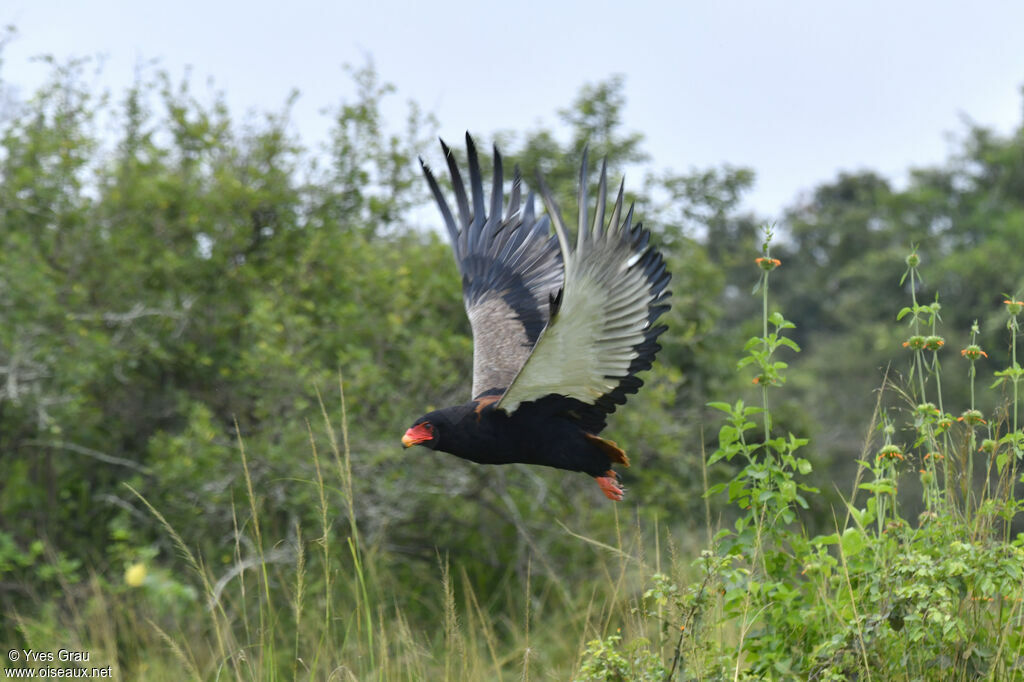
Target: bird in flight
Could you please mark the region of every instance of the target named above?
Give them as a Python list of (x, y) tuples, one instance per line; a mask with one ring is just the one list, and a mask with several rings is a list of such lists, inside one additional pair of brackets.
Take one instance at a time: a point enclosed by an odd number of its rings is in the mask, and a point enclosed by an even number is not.
[(606, 165), (602, 163), (592, 223), (588, 218), (586, 151), (579, 174), (578, 225), (574, 247), (553, 196), (538, 176), (538, 184), (548, 215), (535, 216), (533, 191), (524, 198), (518, 167), (506, 202), (501, 154), (495, 148), (489, 201), (485, 196), (478, 155), (472, 139), (466, 134), (470, 196), (466, 191), (459, 166), (449, 147), (441, 142), (453, 186), (456, 212), (452, 211), (429, 167), (421, 160), (423, 171), (448, 231), (461, 277), (464, 302), (472, 330), (474, 349), (471, 401), (434, 411), (418, 418), (402, 437), (402, 446), (420, 445), (483, 464), (527, 463), (583, 472), (595, 478), (606, 498), (618, 501), (625, 495), (612, 464), (630, 465), (625, 452), (615, 442), (599, 437), (608, 416), (644, 383), (635, 375), (650, 368), (659, 348), (657, 338), (667, 327), (655, 323), (668, 308), (670, 274), (660, 253), (649, 243), (650, 233), (634, 222), (632, 205), (623, 215), (623, 184), (608, 215)]

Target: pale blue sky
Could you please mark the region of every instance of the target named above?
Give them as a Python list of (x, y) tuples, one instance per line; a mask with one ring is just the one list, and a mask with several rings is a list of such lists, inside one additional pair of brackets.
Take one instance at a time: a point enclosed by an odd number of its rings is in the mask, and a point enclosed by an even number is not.
[(320, 110), (352, 94), (352, 83), (340, 65), (361, 63), (371, 54), (382, 78), (398, 86), (391, 124), (401, 126), (401, 101), (412, 98), (439, 118), (442, 135), (456, 141), (467, 128), (479, 134), (557, 125), (556, 110), (568, 104), (581, 85), (619, 72), (626, 77), (626, 127), (644, 133), (655, 167), (679, 170), (726, 163), (754, 167), (759, 179), (747, 204), (768, 219), (841, 169), (873, 168), (899, 181), (908, 167), (940, 162), (951, 149), (947, 134), (963, 132), (962, 115), (1007, 133), (1021, 122), (1024, 75), (1024, 3), (1014, 0), (973, 2), (934, 0), (831, 2), (825, 0), (684, 2), (520, 1), (499, 3), (459, 0), (330, 2), (313, 0), (225, 2), (186, 0), (156, 3), (139, 0), (3, 0), (0, 22), (17, 26), (19, 34), (4, 54), (3, 79), (26, 93), (39, 83), (45, 69), (29, 60), (35, 54), (107, 56), (103, 82), (118, 90), (131, 81), (137, 63), (153, 58), (179, 76), (189, 64), (200, 88), (209, 77), (226, 93), (237, 116), (248, 110), (278, 110), (293, 87), (302, 93), (293, 120), (307, 145), (321, 141), (328, 124)]

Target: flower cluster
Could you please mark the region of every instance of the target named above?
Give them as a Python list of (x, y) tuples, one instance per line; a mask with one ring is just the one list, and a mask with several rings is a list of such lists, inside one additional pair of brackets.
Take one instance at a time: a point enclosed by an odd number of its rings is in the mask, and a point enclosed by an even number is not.
[(901, 461), (905, 459), (900, 447), (892, 444), (885, 445), (878, 451), (877, 456), (878, 461), (882, 461), (884, 459), (897, 459)]
[(762, 269), (766, 271), (770, 271), (782, 265), (780, 259), (761, 257), (755, 259), (755, 263)]
[(988, 357), (987, 353), (980, 348), (977, 344), (971, 344), (961, 350), (961, 356), (973, 361), (977, 360), (981, 357), (989, 358)]
[(916, 351), (921, 350), (937, 351), (944, 346), (945, 342), (943, 337), (935, 335), (926, 336), (920, 335), (914, 335), (903, 342), (902, 346)]
[(1015, 317), (1019, 315), (1024, 309), (1024, 301), (1014, 300), (1005, 300), (1004, 302), (1010, 315)]
[(915, 351), (925, 349), (926, 337), (919, 335), (914, 335), (902, 343), (903, 347), (908, 348)]
[(958, 421), (964, 422), (970, 425), (987, 424), (983, 417), (983, 414), (980, 410), (970, 409), (963, 412)]

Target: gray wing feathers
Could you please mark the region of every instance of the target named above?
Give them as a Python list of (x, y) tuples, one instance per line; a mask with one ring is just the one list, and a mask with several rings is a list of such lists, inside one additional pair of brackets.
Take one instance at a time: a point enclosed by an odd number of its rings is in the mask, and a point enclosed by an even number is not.
[(464, 300), (474, 339), (474, 369), (472, 395), (504, 390), (519, 371), (550, 318), (550, 300), (562, 286), (563, 272), (559, 247), (551, 235), (548, 218), (535, 219), (532, 192), (522, 201), (521, 179), (516, 168), (507, 208), (503, 218), (503, 173), (501, 155), (494, 149), (494, 168), (489, 206), (485, 198), (478, 156), (472, 139), (466, 134), (471, 198), (467, 196), (465, 186), (455, 158), (448, 146), (441, 142), (452, 183), (458, 217), (457, 222), (431, 170), (423, 163), (423, 171), (445, 222), (462, 279)]
[(608, 224), (604, 222), (607, 196), (606, 166), (602, 165), (594, 222), (589, 224), (586, 197), (586, 153), (580, 173), (579, 220), (575, 251), (570, 252), (569, 236), (554, 199), (541, 180), (541, 191), (561, 249), (565, 272), (560, 305), (522, 368), (497, 405), (511, 413), (520, 403), (538, 399), (552, 393), (576, 399), (610, 413), (643, 383), (634, 375), (649, 368), (659, 347), (655, 340), (666, 328), (653, 324), (667, 308), (669, 275), (660, 254), (648, 246), (649, 232), (632, 223), (632, 206), (622, 220), (623, 189), (621, 184)]

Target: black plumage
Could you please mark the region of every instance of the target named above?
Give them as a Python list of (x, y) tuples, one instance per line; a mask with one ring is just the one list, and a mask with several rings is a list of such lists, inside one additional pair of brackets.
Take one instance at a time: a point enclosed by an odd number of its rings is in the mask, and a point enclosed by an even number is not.
[(609, 219), (605, 221), (607, 197), (606, 167), (602, 165), (593, 224), (588, 221), (586, 190), (586, 153), (580, 170), (579, 220), (574, 249), (553, 196), (539, 180), (548, 216), (535, 217), (532, 191), (522, 203), (521, 179), (517, 168), (504, 217), (503, 160), (495, 148), (491, 197), (487, 208), (476, 148), (467, 133), (470, 198), (451, 150), (442, 141), (456, 201), (457, 221), (430, 169), (423, 163), (424, 173), (447, 228), (463, 283), (463, 295), (474, 338), (473, 400), (432, 412), (418, 419), (401, 440), (406, 447), (419, 444), (483, 464), (527, 463), (585, 472), (595, 478), (608, 498), (623, 499), (612, 463), (630, 464), (624, 452), (612, 442), (598, 437), (609, 415), (643, 384), (636, 374), (650, 368), (658, 350), (657, 337), (667, 329), (655, 322), (669, 307), (669, 276), (661, 254), (649, 245), (650, 233), (634, 222), (632, 206), (623, 217), (623, 189), (621, 185)]

